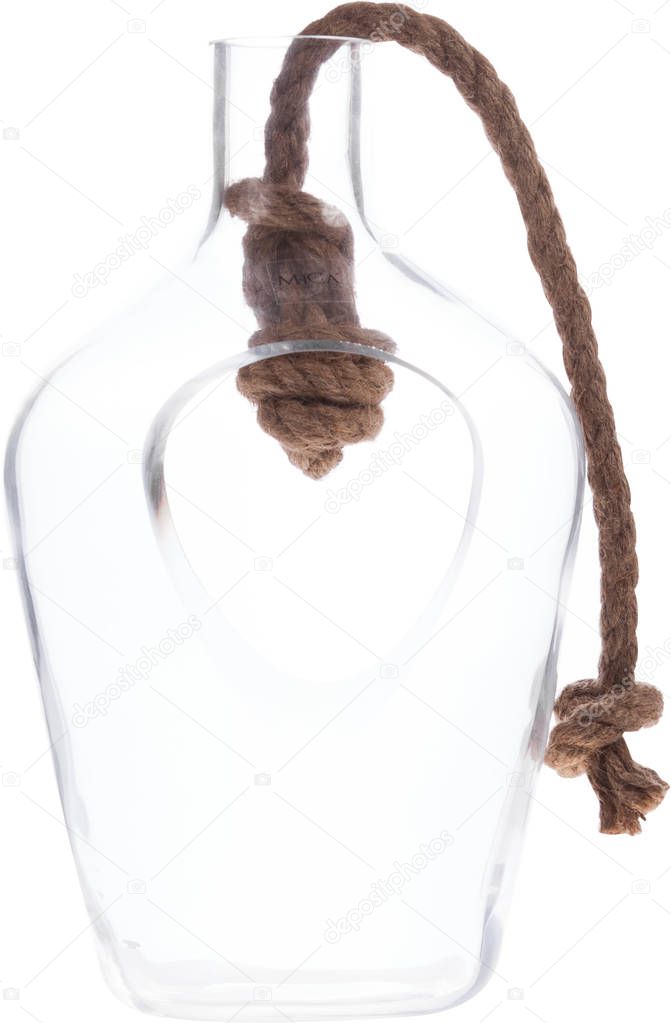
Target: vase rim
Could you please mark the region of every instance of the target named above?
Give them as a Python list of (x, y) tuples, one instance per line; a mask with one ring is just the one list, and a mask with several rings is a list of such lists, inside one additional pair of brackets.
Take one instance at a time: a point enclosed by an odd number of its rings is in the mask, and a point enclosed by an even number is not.
[(210, 40), (210, 45), (217, 46), (260, 47), (272, 47), (285, 48), (293, 42), (298, 40), (331, 42), (336, 41), (355, 44), (369, 43), (370, 39), (352, 36), (326, 35), (261, 35), (257, 36), (223, 37)]

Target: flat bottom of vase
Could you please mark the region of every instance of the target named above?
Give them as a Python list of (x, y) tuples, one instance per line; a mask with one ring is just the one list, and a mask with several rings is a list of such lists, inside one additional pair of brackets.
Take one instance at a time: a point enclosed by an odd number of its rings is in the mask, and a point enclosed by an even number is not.
[(293, 983), (243, 984), (229, 983), (180, 986), (172, 963), (172, 978), (163, 984), (155, 977), (124, 976), (107, 962), (104, 971), (109, 985), (116, 996), (126, 1003), (149, 1014), (180, 1019), (216, 1021), (243, 1020), (253, 1021), (278, 1020), (287, 1017), (293, 1020), (324, 1020), (346, 1018), (367, 1018), (418, 1015), (442, 1011), (454, 1006), (475, 994), (488, 981), (492, 971), (478, 962), (464, 959), (443, 963), (444, 970), (432, 978), (413, 975), (413, 971), (397, 971), (387, 980), (380, 978), (370, 981), (349, 979)]

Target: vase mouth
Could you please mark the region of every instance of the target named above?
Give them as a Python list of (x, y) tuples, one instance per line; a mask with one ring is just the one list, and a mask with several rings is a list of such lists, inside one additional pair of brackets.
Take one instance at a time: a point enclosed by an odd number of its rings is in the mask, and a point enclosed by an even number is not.
[(356, 44), (370, 43), (370, 39), (360, 37), (331, 35), (270, 35), (266, 36), (249, 36), (217, 38), (209, 41), (212, 46), (232, 46), (244, 48), (278, 48), (285, 49), (294, 42), (300, 40), (326, 42), (336, 42)]

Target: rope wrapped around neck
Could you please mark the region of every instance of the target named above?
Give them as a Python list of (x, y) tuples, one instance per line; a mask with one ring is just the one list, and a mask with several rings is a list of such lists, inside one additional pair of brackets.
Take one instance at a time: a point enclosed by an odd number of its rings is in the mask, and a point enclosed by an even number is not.
[[(635, 682), (638, 566), (629, 490), (586, 295), (579, 283), (576, 267), (548, 181), (512, 95), (488, 61), (444, 21), (398, 4), (348, 3), (307, 26), (301, 35), (394, 41), (426, 58), (442, 73), (450, 77), (464, 100), (476, 113), (516, 195), (527, 231), (529, 253), (554, 315), (572, 395), (583, 433), (599, 539), (601, 574), (601, 652), (597, 677), (568, 686), (554, 705), (559, 720), (550, 737), (545, 761), (566, 777), (586, 773), (600, 800), (602, 832), (634, 834), (640, 830), (640, 819), (661, 802), (668, 787), (655, 772), (633, 762), (622, 734), (655, 724), (662, 713), (662, 696), (654, 687)], [(245, 237), (244, 291), (261, 325), (249, 345), (284, 339), (327, 338), (394, 349), (389, 337), (361, 328), (354, 297), (354, 261), (351, 229), (342, 214), (301, 190), (308, 166), (309, 99), (320, 68), (342, 45), (342, 39), (294, 40), (273, 88), (267, 130), (265, 176), (232, 184), (223, 196), (227, 209), (250, 224)], [(352, 354), (310, 352), (264, 361), (241, 370), (238, 381), (241, 391), (258, 405), (261, 426), (279, 439), (293, 462), (316, 479), (340, 461), (343, 445), (375, 436), (382, 423), (380, 404), (393, 384), (390, 370), (381, 362)], [(299, 265), (310, 294), (302, 299), (291, 286)]]
[[(260, 328), (248, 342), (251, 347), (282, 340), (324, 340), (369, 345), (393, 352), (395, 345), (385, 334), (361, 327), (354, 298), (354, 246), (351, 227), (340, 211), (287, 184), (248, 179), (229, 185), (224, 202), (230, 212), (250, 224), (244, 240), (245, 256), (243, 287), (246, 299), (255, 312)], [(303, 352), (254, 363), (240, 370), (237, 384), (241, 392), (258, 406), (258, 420), (263, 429), (280, 441), (291, 462), (315, 480), (325, 475), (341, 461), (343, 446), (376, 437), (383, 423), (381, 403), (393, 386), (393, 375), (387, 363), (356, 354)]]

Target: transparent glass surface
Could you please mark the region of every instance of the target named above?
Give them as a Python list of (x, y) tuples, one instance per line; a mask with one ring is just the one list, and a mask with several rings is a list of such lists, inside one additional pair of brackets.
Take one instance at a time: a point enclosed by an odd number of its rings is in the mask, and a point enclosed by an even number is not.
[(358, 304), (363, 326), (389, 333), (399, 346), (396, 356), (360, 346), (355, 350), (391, 365), (396, 385), (384, 404), (385, 424), (376, 440), (347, 448), (341, 465), (318, 483), (303, 476), (256, 423), (254, 410), (235, 388), (240, 366), (302, 350), (351, 351), (351, 346), (310, 339), (246, 349), (256, 323), (241, 291), (243, 226), (219, 209), (226, 182), (263, 172), (262, 132), (272, 87), (290, 39), (215, 44), (215, 194), (210, 224), (196, 258), (67, 361), (35, 396), (16, 427), (7, 460), (7, 481), (26, 607), (64, 810), (106, 977), (120, 997), (146, 1011), (186, 1018), (308, 1018), (418, 1013), (453, 1006), (479, 989), (493, 972), (534, 778), (543, 754), (555, 684), (561, 595), (570, 574), (583, 488), (582, 452), (571, 405), (556, 381), (514, 341), (380, 241), (380, 229), (366, 221), (367, 197), (385, 185), (361, 173), (358, 134), (375, 111), (366, 107), (366, 69), (358, 42), (346, 41), (320, 75), (311, 106), (313, 129), (307, 190), (344, 211), (356, 238)]

